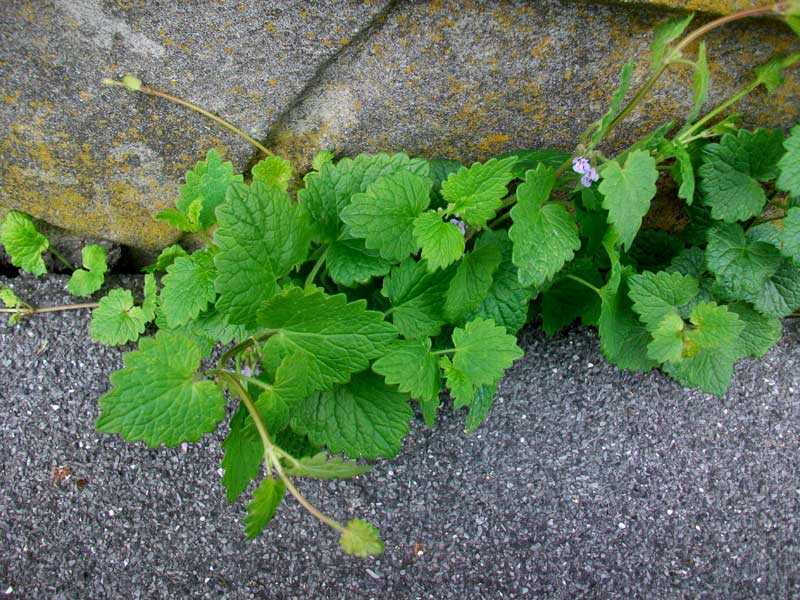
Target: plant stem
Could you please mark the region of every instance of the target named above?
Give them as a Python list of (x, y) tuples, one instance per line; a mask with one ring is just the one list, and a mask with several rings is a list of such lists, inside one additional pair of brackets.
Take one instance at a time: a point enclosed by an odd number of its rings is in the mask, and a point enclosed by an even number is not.
[(65, 305), (37, 308), (0, 308), (0, 313), (20, 313), (32, 315), (33, 314), (53, 312), (83, 309), (98, 307), (98, 303), (83, 303), (81, 304)]
[[(150, 87), (142, 84), (137, 91), (146, 94), (162, 98), (187, 108), (204, 116), (210, 119), (229, 131), (237, 135), (251, 144), (267, 156), (272, 156), (275, 154), (259, 142), (232, 124), (218, 116), (192, 103), (162, 91)], [(108, 85), (114, 85), (120, 87), (128, 87), (119, 82), (107, 79), (102, 81)]]
[(255, 344), (259, 341), (267, 338), (276, 333), (276, 330), (271, 329), (267, 329), (236, 344), (227, 350), (220, 358), (218, 362), (218, 366), (220, 369), (231, 359), (236, 355), (246, 349)]
[(704, 125), (725, 110), (743, 98), (757, 87), (759, 84), (757, 81), (750, 84), (731, 97), (711, 111), (695, 123), (678, 137), (678, 142), (684, 146), (694, 139), (693, 134)]
[(573, 280), (587, 287), (592, 290), (600, 296), (602, 297), (602, 293), (601, 290), (587, 281), (575, 275), (571, 274), (567, 274), (565, 277)]
[(330, 247), (328, 245), (320, 255), (317, 259), (311, 271), (307, 277), (305, 281), (304, 287), (309, 288), (313, 282), (319, 270), (324, 263), (326, 259), (327, 254)]
[(77, 268), (73, 265), (55, 249), (49, 246), (48, 250), (51, 254), (61, 262), (68, 268), (73, 271)]
[(430, 352), (430, 354), (435, 355), (442, 355), (456, 352), (456, 348), (450, 348), (452, 349), (447, 349), (435, 351)]
[(495, 218), (492, 222), (488, 224), (488, 229), (494, 229), (498, 225), (511, 218), (511, 210)]
[(281, 467), (279, 458), (276, 454), (276, 448), (272, 442), (260, 415), (248, 392), (233, 373), (226, 371), (219, 372), (235, 389), (241, 400), (245, 405), (255, 425), (261, 439), (265, 453), (264, 457), (266, 468), (269, 474), (273, 467), (289, 491), (306, 510), (321, 521), (337, 531), (344, 531), (344, 526), (321, 512), (308, 501), (297, 489)]

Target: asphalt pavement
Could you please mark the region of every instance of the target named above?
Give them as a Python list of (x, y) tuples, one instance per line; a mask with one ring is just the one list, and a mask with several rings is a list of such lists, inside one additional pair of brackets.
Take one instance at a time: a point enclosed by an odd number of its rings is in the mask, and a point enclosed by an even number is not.
[[(362, 516), (381, 528), (387, 551), (379, 558), (357, 559), (341, 554), (335, 536), (289, 499), (259, 540), (246, 542), (242, 525), (244, 502), (226, 503), (219, 468), (223, 430), (183, 449), (151, 448), (94, 432), (98, 397), (109, 387), (108, 374), (121, 366), (122, 349), (104, 347), (90, 340), (88, 310), (41, 315), (11, 329), (0, 316), (0, 456), (3, 480), (0, 499), (0, 599), (361, 599), (652, 598), (799, 598), (800, 589), (800, 321), (785, 321), (783, 340), (764, 359), (740, 361), (731, 390), (721, 399), (681, 387), (660, 373), (624, 373), (602, 360), (595, 332), (577, 327), (551, 339), (532, 326), (519, 335), (526, 354), (506, 375), (489, 418), (474, 434), (464, 434), (464, 414), (446, 403), (433, 432), (417, 418), (398, 458), (376, 462), (373, 471), (352, 481), (302, 481), (300, 487), (314, 503), (339, 520)], [(42, 306), (71, 302), (64, 277), (6, 279), (22, 297)]]

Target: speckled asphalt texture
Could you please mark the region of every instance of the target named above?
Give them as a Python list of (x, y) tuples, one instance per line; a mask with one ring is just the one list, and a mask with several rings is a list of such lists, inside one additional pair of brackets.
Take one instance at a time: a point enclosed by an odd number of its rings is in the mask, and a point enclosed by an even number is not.
[[(278, 599), (723, 598), (800, 598), (800, 322), (785, 322), (783, 340), (764, 360), (740, 362), (731, 391), (722, 400), (683, 389), (659, 373), (625, 374), (601, 360), (595, 333), (577, 328), (550, 340), (533, 327), (520, 334), (526, 354), (505, 377), (489, 420), (474, 435), (463, 434), (464, 416), (445, 408), (434, 432), (415, 420), (399, 458), (378, 462), (371, 474), (346, 482), (301, 482), (301, 488), (314, 502), (340, 520), (362, 515), (382, 529), (387, 552), (377, 559), (353, 559), (338, 552), (336, 537), (289, 500), (261, 538), (249, 544), (242, 533), (243, 502), (228, 506), (222, 494), (219, 470), (221, 432), (185, 449), (151, 449), (92, 431), (99, 396), (108, 387), (108, 374), (121, 365), (121, 352), (90, 341), (88, 311), (44, 315), (13, 329), (0, 322), (0, 393), (4, 422), (0, 429), (3, 484), (0, 493), (0, 598), (105, 599), (271, 598)], [(42, 306), (69, 301), (63, 276), (11, 280), (18, 293)], [(68, 466), (70, 477), (55, 482), (53, 469)]]

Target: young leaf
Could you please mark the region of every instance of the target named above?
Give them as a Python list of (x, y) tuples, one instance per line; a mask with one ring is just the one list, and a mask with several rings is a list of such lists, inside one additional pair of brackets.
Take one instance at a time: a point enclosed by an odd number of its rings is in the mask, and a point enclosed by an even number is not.
[(791, 196), (796, 197), (800, 196), (800, 124), (792, 128), (790, 136), (784, 141), (783, 145), (786, 151), (778, 162), (779, 176), (776, 184), (779, 189), (788, 192)]
[(154, 275), (149, 273), (144, 276), (144, 299), (142, 305), (141, 304), (142, 313), (147, 323), (148, 323), (154, 320), (158, 301), (158, 286)]
[(197, 198), (191, 203), (187, 209), (186, 214), (176, 209), (167, 209), (159, 212), (155, 217), (157, 221), (164, 222), (180, 231), (187, 232), (197, 232), (202, 231), (204, 227), (200, 220), (200, 213), (202, 209), (202, 198)]
[(381, 294), (392, 302), (392, 322), (401, 334), (407, 338), (437, 335), (446, 321), (443, 311), (444, 300), (452, 277), (452, 271), (430, 273), (424, 261), (417, 262), (409, 257), (398, 266), (392, 269), (389, 275), (384, 279)]
[(230, 432), (222, 443), (224, 454), (221, 465), (224, 471), (222, 482), (226, 490), (226, 498), (229, 503), (233, 503), (245, 490), (251, 481), (258, 476), (263, 459), (264, 447), (254, 426), (246, 426), (249, 418), (248, 410), (242, 402), (230, 422)]
[(364, 284), (374, 277), (386, 275), (391, 267), (391, 263), (381, 257), (378, 251), (367, 249), (363, 239), (338, 239), (329, 246), (326, 263), (331, 278), (335, 283), (348, 287)]
[(306, 477), (318, 479), (349, 479), (370, 472), (371, 466), (346, 461), (340, 457), (328, 457), (325, 452), (321, 452), (311, 457), (305, 457), (298, 460), (296, 464), (289, 466), (284, 469), (287, 475), (298, 477)]
[(304, 352), (306, 356), (304, 369), (313, 389), (325, 390), (332, 388), (334, 384), (347, 382), (351, 374), (368, 368), (369, 361), (383, 354), (388, 346), (398, 335), (393, 325), (383, 320), (383, 313), (368, 310), (364, 300), (348, 303), (344, 295), (327, 296), (318, 290), (306, 291), (291, 287), (265, 303), (257, 314), (259, 327), (274, 330), (274, 335), (267, 340), (266, 348), (276, 345)]
[(25, 304), (14, 292), (11, 288), (7, 286), (3, 286), (0, 290), (0, 301), (2, 301), (6, 308), (16, 308), (24, 306)]
[(384, 376), (386, 383), (390, 385), (397, 385), (400, 391), (408, 393), (413, 398), (419, 401), (427, 426), (433, 427), (441, 389), (441, 377), (436, 356), (431, 353), (431, 342), (430, 338), (425, 337), (412, 340), (398, 340), (389, 347), (384, 355), (374, 362), (372, 366), (373, 371)]
[(800, 53), (794, 53), (786, 56), (778, 56), (771, 59), (765, 64), (756, 69), (756, 85), (764, 85), (768, 92), (772, 93), (785, 82), (783, 71), (792, 66), (800, 60)]
[(497, 386), (495, 385), (484, 385), (478, 387), (475, 392), (473, 399), (470, 405), (466, 420), (466, 425), (465, 429), (467, 433), (474, 432), (486, 418), (493, 404)]
[(619, 233), (623, 246), (630, 247), (641, 225), (642, 219), (649, 209), (651, 200), (656, 194), (655, 183), (658, 177), (655, 160), (648, 152), (637, 150), (629, 154), (623, 168), (616, 160), (608, 162), (602, 172), (602, 180), (598, 188), (603, 197), (603, 207), (609, 211), (608, 222), (614, 225), (615, 230)]
[(465, 256), (458, 266), (455, 274), (450, 283), (444, 303), (444, 314), (450, 323), (457, 322), (469, 313), (475, 310), (483, 301), (492, 285), (493, 275), (502, 261), (502, 256), (498, 247), (490, 245), (481, 245)]
[(660, 363), (667, 362), (678, 362), (682, 359), (684, 341), (683, 336), (685, 324), (678, 312), (666, 313), (658, 322), (656, 322), (650, 328), (653, 340), (647, 346), (648, 357)]
[(269, 477), (264, 478), (253, 494), (253, 499), (247, 506), (247, 514), (244, 520), (247, 539), (252, 540), (259, 536), (263, 530), (272, 519), (285, 494), (285, 485), (282, 480)]
[(779, 250), (769, 243), (748, 240), (739, 224), (720, 223), (709, 231), (706, 257), (708, 268), (716, 275), (718, 282), (722, 285), (737, 299), (747, 299), (748, 295), (757, 294), (764, 286), (767, 281), (781, 266), (782, 258)]
[(702, 150), (702, 164), (699, 170), (700, 180), (700, 188), (706, 204), (711, 208), (712, 218), (730, 223), (740, 220), (745, 220), (760, 214), (766, 202), (766, 195), (759, 182), (768, 181), (777, 175), (777, 165), (784, 151), (782, 145), (783, 135), (780, 130), (767, 130), (761, 129), (754, 132), (740, 130), (737, 135), (725, 134), (719, 143), (708, 144)]
[(353, 519), (347, 524), (340, 537), (340, 547), (348, 554), (364, 558), (368, 556), (376, 556), (382, 554), (384, 550), (384, 544), (380, 539), (378, 530), (366, 521), (359, 519)]
[(696, 60), (692, 79), (693, 99), (693, 106), (687, 118), (687, 123), (693, 123), (699, 114), (708, 96), (710, 75), (707, 61), (705, 41), (700, 41), (698, 48), (698, 55)]
[(326, 447), (333, 453), (344, 453), (351, 458), (362, 456), (369, 459), (380, 457), (392, 457), (399, 453), (402, 441), (408, 433), (408, 423), (413, 414), (408, 402), (408, 395), (386, 386), (380, 376), (368, 371), (354, 375), (349, 383), (335, 387), (331, 390), (314, 394), (296, 405), (292, 412), (291, 427), (297, 433), (307, 435), (315, 443)]
[(620, 83), (617, 89), (612, 96), (610, 108), (597, 124), (597, 129), (591, 139), (590, 148), (593, 148), (600, 143), (607, 133), (610, 126), (619, 112), (630, 85), (631, 78), (633, 71), (633, 62), (631, 59), (623, 66), (620, 77)]
[(14, 266), (21, 268), (25, 271), (37, 276), (44, 275), (47, 271), (41, 254), (49, 248), (49, 240), (38, 231), (32, 219), (28, 215), (11, 209), (0, 227), (0, 243), (2, 243)]
[(502, 200), (507, 194), (507, 185), (514, 177), (511, 169), (517, 160), (513, 157), (502, 159), (492, 159), (483, 164), (475, 162), (468, 170), (465, 166), (449, 176), (442, 186), (441, 194), (448, 203), (447, 215), (456, 217), (475, 227), (483, 227), (496, 214), (496, 210), (502, 206)]
[(67, 287), (71, 294), (81, 297), (89, 296), (101, 288), (104, 282), (104, 276), (107, 270), (106, 257), (106, 250), (101, 246), (94, 244), (89, 244), (82, 249), (82, 262), (84, 267), (89, 270), (78, 269), (72, 274), (68, 282)]
[(157, 259), (157, 262), (142, 269), (147, 273), (164, 272), (168, 266), (172, 264), (178, 257), (189, 255), (179, 244), (175, 244), (169, 246), (162, 250)]
[(633, 310), (639, 314), (641, 320), (649, 330), (662, 326), (664, 318), (671, 314), (678, 314), (678, 308), (692, 301), (697, 295), (699, 291), (698, 282), (692, 277), (675, 273), (662, 272), (655, 273), (647, 272), (630, 276), (627, 281), (629, 288), (628, 294), (633, 302)]
[(456, 172), (464, 166), (459, 161), (442, 158), (435, 158), (430, 160), (430, 176), (433, 181), (433, 186), (431, 194), (431, 204), (432, 208), (438, 208), (443, 207), (447, 204), (441, 194), (441, 189), (443, 184), (451, 174)]
[(694, 12), (682, 17), (656, 26), (654, 30), (654, 38), (651, 47), (651, 71), (656, 72), (663, 66), (666, 52), (670, 44), (681, 36), (694, 17)]
[(267, 429), (271, 433), (277, 433), (288, 425), (290, 412), (295, 405), (315, 390), (309, 379), (305, 366), (309, 360), (307, 355), (302, 352), (296, 352), (283, 359), (276, 371), (275, 380), (270, 389), (261, 392), (255, 403)]
[(135, 305), (131, 291), (117, 288), (112, 290), (103, 298), (99, 302), (98, 306), (93, 310), (90, 332), (93, 339), (106, 345), (120, 345), (137, 339), (145, 331), (146, 317), (141, 308)]
[(219, 387), (211, 381), (197, 379), (196, 372), (200, 365), (201, 356), (198, 348), (188, 337), (161, 330), (154, 338), (142, 338), (138, 350), (124, 354), (124, 368), (111, 375), (112, 389), (99, 400), (101, 412), (96, 425), (99, 432), (118, 433), (127, 441), (142, 441), (153, 448), (161, 444), (173, 447), (184, 441), (195, 442), (204, 434), (212, 432), (225, 416), (225, 399)]
[(450, 395), (454, 400), (454, 408), (457, 410), (471, 405), (476, 395), (476, 389), (463, 372), (454, 367), (450, 358), (446, 356), (441, 356), (439, 363), (445, 377), (447, 386), (450, 391)]
[(199, 199), (201, 204), (198, 222), (204, 230), (209, 228), (216, 222), (215, 209), (224, 202), (228, 188), (234, 183), (243, 181), (242, 174), (233, 174), (233, 167), (231, 162), (223, 162), (218, 152), (213, 148), (207, 152), (205, 160), (196, 163), (195, 169), (186, 173), (186, 183), (179, 187), (180, 198), (176, 203), (179, 211), (187, 216), (192, 203)]
[(491, 320), (476, 319), (467, 323), (464, 328), (455, 328), (452, 337), (455, 352), (452, 359), (453, 367), (463, 374), (475, 389), (483, 385), (494, 385), (501, 379), (506, 369), (512, 366), (513, 362), (525, 355), (518, 346), (515, 337), (507, 333), (504, 327), (498, 326)]
[(447, 267), (463, 255), (465, 247), (464, 236), (455, 224), (448, 222), (443, 222), (440, 215), (431, 211), (426, 211), (419, 215), (414, 222), (413, 234), (416, 242), (422, 249), (422, 258), (426, 260), (429, 268), (433, 271)]
[(333, 161), (335, 157), (335, 153), (329, 150), (321, 150), (316, 153), (312, 159), (311, 166), (313, 170), (318, 172), (322, 170), (322, 169), (325, 164)]
[(177, 258), (172, 265), (167, 267), (167, 274), (162, 280), (163, 287), (160, 294), (161, 306), (169, 328), (178, 327), (197, 317), (208, 305), (216, 299), (216, 295), (214, 282), (216, 274), (213, 257), (209, 251), (199, 251), (190, 256)]
[(678, 191), (678, 197), (685, 200), (689, 206), (693, 203), (695, 191), (695, 180), (694, 169), (689, 152), (684, 147), (677, 143), (675, 143), (672, 148), (676, 159), (680, 176), (680, 187)]
[(236, 183), (231, 186), (227, 200), (217, 210), (219, 225), (213, 238), (220, 251), (213, 257), (217, 272), (215, 288), (220, 297), (217, 303), (218, 309), (227, 315), (231, 324), (241, 324), (252, 328), (256, 324), (255, 309), (278, 291), (277, 281), (305, 260), (310, 242), (311, 232), (307, 213), (301, 205), (294, 204), (287, 193), (255, 181), (251, 186)]
[(397, 262), (416, 252), (419, 246), (415, 240), (413, 231), (416, 218), (429, 206), (430, 198), (431, 180), (402, 170), (385, 176), (368, 187), (367, 192), (354, 195), (349, 205), (342, 210), (341, 218), (348, 226), (351, 235), (365, 239), (367, 248), (378, 250), (383, 258)]
[(781, 236), (782, 246), (782, 253), (786, 256), (792, 258), (795, 264), (800, 265), (800, 207), (793, 207), (788, 210), (782, 220), (783, 231)]
[(765, 315), (777, 318), (783, 318), (800, 308), (800, 267), (793, 265), (790, 259), (784, 259), (777, 271), (768, 279), (757, 293), (749, 295), (743, 299), (752, 303), (758, 311)]
[(310, 173), (304, 178), (305, 188), (298, 193), (298, 198), (311, 214), (316, 240), (322, 242), (332, 242), (340, 236), (342, 228), (340, 217), (343, 209), (349, 205), (354, 194), (366, 192), (369, 186), (388, 174), (404, 171), (422, 177), (427, 177), (429, 173), (429, 166), (427, 161), (418, 158), (412, 159), (405, 154), (399, 153), (391, 155), (381, 153), (374, 155), (360, 154), (355, 159), (345, 158), (335, 164), (329, 161), (324, 163), (318, 173)]
[(546, 202), (555, 183), (554, 171), (540, 163), (536, 171), (529, 171), (526, 176), (526, 181), (517, 188), (517, 204), (511, 210), (513, 224), (508, 231), (513, 244), (513, 261), (519, 271), (519, 280), (522, 285), (539, 287), (561, 269), (566, 262), (570, 261), (581, 245), (574, 217), (560, 204)]
[(476, 251), (486, 245), (500, 249), (501, 262), (492, 276), (492, 283), (478, 307), (467, 315), (468, 320), (478, 317), (494, 320), (496, 324), (504, 326), (509, 333), (515, 334), (527, 322), (528, 305), (532, 295), (531, 289), (519, 282), (517, 270), (512, 261), (513, 245), (505, 230), (493, 231), (483, 232), (477, 239), (475, 243)]
[(284, 191), (288, 188), (288, 183), (293, 174), (291, 162), (278, 156), (270, 156), (258, 162), (252, 169), (252, 180), (261, 182), (267, 185), (278, 189)]

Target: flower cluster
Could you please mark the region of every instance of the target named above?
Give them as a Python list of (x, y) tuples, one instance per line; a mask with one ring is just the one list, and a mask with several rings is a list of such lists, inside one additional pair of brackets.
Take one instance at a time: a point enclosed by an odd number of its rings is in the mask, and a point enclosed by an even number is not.
[(573, 171), (582, 175), (581, 182), (584, 187), (591, 187), (592, 183), (599, 180), (599, 175), (595, 168), (591, 164), (587, 158), (579, 156), (573, 159), (572, 164)]
[(460, 231), (463, 237), (466, 235), (466, 226), (465, 222), (456, 218), (452, 218), (448, 221), (457, 227)]

